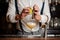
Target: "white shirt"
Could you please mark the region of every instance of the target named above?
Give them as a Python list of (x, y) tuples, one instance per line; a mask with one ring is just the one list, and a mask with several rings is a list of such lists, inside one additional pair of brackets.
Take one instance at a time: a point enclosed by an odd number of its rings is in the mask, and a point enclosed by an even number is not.
[[(19, 9), (19, 13), (21, 13), (22, 10), (23, 10), (23, 8), (25, 8), (25, 7), (31, 7), (33, 9), (33, 6), (36, 4), (36, 5), (38, 5), (39, 8), (41, 12), (41, 9), (43, 4), (43, 0), (17, 0), (17, 3), (18, 3), (18, 9)], [(18, 20), (15, 20), (15, 16), (16, 16), (15, 0), (10, 0), (10, 3), (9, 3), (9, 8), (8, 8), (7, 17), (9, 15), (9, 18), (11, 23), (15, 23), (15, 22), (18, 22)], [(40, 21), (41, 23), (45, 23), (47, 21), (48, 24), (50, 20), (50, 11), (49, 11), (49, 4), (48, 4), (48, 0), (45, 0), (44, 11), (43, 11), (43, 15), (41, 15), (41, 20)], [(28, 29), (23, 27), (23, 28), (25, 31), (28, 31)], [(38, 28), (36, 27), (37, 29), (34, 29), (34, 30), (37, 30), (38, 29), (39, 30), (39, 27)], [(48, 21), (47, 21), (47, 16), (48, 16)], [(46, 15), (48, 15), (46, 16)], [(40, 14), (39, 15), (40, 15)]]

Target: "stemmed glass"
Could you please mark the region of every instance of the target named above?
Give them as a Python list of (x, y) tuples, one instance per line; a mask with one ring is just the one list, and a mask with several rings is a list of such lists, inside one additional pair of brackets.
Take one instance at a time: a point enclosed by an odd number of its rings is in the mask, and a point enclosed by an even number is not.
[(36, 28), (37, 22), (35, 19), (32, 19), (32, 15), (30, 15), (26, 16), (23, 20), (24, 24), (25, 22), (26, 27), (28, 27), (31, 31), (35, 26)]
[(27, 21), (27, 26), (32, 30), (35, 26), (36, 28), (36, 21), (34, 19), (30, 19), (32, 20)]

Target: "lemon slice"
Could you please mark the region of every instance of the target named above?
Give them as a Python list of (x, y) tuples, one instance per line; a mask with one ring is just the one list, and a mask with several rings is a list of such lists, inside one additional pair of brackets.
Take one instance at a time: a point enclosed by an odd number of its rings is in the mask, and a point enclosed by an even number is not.
[(32, 14), (32, 8), (30, 8), (30, 12), (28, 13)]

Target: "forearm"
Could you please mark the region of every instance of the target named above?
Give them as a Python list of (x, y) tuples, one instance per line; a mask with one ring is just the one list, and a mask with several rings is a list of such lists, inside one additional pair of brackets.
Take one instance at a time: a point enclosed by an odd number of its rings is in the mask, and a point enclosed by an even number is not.
[[(14, 0), (10, 0), (8, 10), (6, 16), (7, 19), (9, 19), (10, 22), (13, 23), (17, 22), (17, 20), (15, 20), (16, 13), (15, 15), (16, 12)], [(7, 18), (7, 17), (8, 17), (9, 18)]]
[(41, 15), (41, 19), (40, 22), (45, 23), (49, 23), (51, 16), (50, 15), (50, 11), (49, 7), (48, 0), (45, 0), (44, 10), (43, 11), (43, 15)]

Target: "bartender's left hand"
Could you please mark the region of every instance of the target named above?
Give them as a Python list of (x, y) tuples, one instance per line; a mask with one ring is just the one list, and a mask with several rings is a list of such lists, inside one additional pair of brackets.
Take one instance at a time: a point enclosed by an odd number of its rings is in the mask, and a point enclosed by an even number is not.
[(34, 5), (33, 8), (34, 18), (38, 21), (42, 20), (41, 19), (41, 15), (40, 17), (39, 13), (40, 15), (39, 10), (40, 12), (38, 5)]

